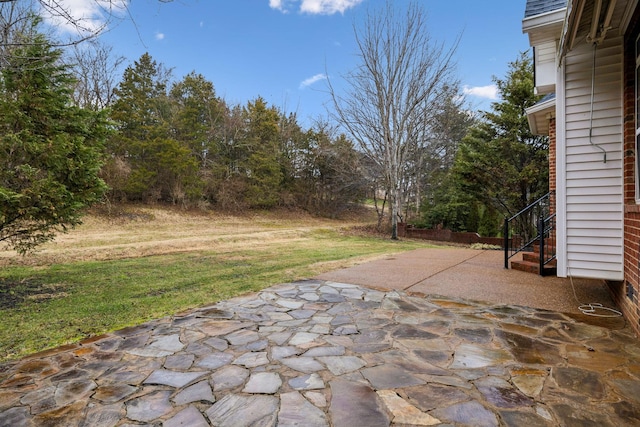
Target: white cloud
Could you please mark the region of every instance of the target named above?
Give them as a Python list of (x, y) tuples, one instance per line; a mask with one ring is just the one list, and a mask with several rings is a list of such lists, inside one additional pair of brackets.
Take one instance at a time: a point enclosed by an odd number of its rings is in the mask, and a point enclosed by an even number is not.
[(486, 86), (479, 86), (475, 87), (465, 86), (463, 88), (463, 93), (466, 95), (470, 95), (482, 98), (493, 100), (498, 100), (498, 89), (496, 85), (488, 85)]
[(158, 40), (163, 40), (165, 38), (165, 34), (161, 32), (156, 32), (155, 35), (155, 39)]
[(302, 0), (300, 11), (304, 13), (329, 15), (338, 12), (342, 14), (346, 10), (354, 7), (361, 3), (364, 0)]
[(317, 74), (313, 76), (309, 78), (308, 78), (301, 82), (299, 88), (303, 89), (319, 81), (328, 79), (326, 78), (328, 77), (324, 74)]
[(97, 32), (105, 28), (110, 18), (115, 17), (121, 17), (125, 15), (130, 0), (57, 0), (51, 1), (41, 2), (41, 15), (45, 21), (57, 29), (62, 32), (84, 34)]
[(328, 15), (339, 13), (343, 13), (347, 10), (356, 6), (365, 0), (269, 0), (269, 6), (274, 9), (287, 13), (295, 3), (300, 3), (299, 11), (303, 13), (313, 14)]
[(288, 13), (290, 8), (290, 4), (294, 3), (298, 0), (269, 0), (269, 6), (273, 9), (275, 9), (280, 11), (284, 13)]

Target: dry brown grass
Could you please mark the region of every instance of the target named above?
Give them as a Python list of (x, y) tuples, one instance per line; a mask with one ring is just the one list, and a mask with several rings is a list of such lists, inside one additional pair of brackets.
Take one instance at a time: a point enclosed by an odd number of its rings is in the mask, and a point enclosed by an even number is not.
[(214, 250), (218, 253), (231, 252), (240, 248), (253, 248), (274, 246), (306, 240), (306, 236), (320, 230), (346, 230), (367, 223), (369, 217), (352, 218), (347, 221), (313, 217), (305, 213), (284, 210), (234, 215), (213, 212), (189, 211), (164, 207), (134, 206), (123, 206), (108, 212), (95, 210), (85, 216), (83, 224), (68, 232), (58, 235), (55, 240), (40, 247), (37, 251), (26, 256), (21, 256), (12, 251), (0, 251), (0, 266), (20, 265), (35, 266), (80, 261), (121, 259), (206, 250)]
[(376, 218), (354, 215), (344, 221), (316, 218), (300, 212), (281, 211), (235, 215), (154, 207), (127, 206), (110, 210), (109, 215), (96, 211), (86, 217), (84, 224), (25, 257), (12, 252), (0, 251), (0, 362), (45, 349), (191, 309), (273, 285), (316, 276), (321, 273), (424, 246), (425, 242), (395, 241), (375, 235), (367, 225)]

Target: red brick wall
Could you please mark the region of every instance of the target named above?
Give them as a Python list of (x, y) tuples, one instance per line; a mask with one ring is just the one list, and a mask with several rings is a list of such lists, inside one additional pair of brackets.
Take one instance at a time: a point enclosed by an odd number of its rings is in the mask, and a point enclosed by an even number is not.
[(635, 40), (640, 31), (640, 10), (637, 10), (625, 38), (624, 61), (624, 96), (623, 100), (624, 112), (623, 122), (624, 130), (623, 152), (624, 156), (623, 162), (624, 198), (624, 272), (625, 280), (621, 283), (608, 283), (614, 298), (637, 335), (640, 335), (640, 282), (639, 278), (640, 262), (640, 206), (635, 203), (635, 168), (636, 162), (635, 135), (636, 124), (635, 99)]
[(640, 287), (639, 274), (640, 264), (639, 260), (640, 232), (640, 212), (636, 209), (630, 209), (638, 206), (627, 206), (625, 213), (625, 255), (624, 259), (625, 279), (624, 284), (617, 284), (616, 288), (617, 292), (616, 299), (626, 317), (634, 328), (636, 334), (640, 336)]
[(415, 228), (404, 223), (398, 223), (398, 236), (403, 237), (456, 243), (467, 244), (481, 243), (499, 246), (503, 248), (504, 244), (504, 239), (501, 237), (483, 237), (476, 233), (472, 232), (456, 232), (446, 229), (429, 229)]

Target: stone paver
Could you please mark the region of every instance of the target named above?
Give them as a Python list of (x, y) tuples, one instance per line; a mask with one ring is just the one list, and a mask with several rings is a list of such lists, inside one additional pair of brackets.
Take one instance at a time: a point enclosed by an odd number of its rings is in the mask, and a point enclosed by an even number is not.
[(612, 321), (517, 306), (495, 305), (448, 297), (410, 295), (398, 290), (384, 292), (350, 284), (319, 280), (307, 280), (278, 286), (176, 316), (158, 320), (32, 356), (0, 366), (0, 427), (40, 426), (125, 426), (132, 425), (197, 426), (338, 426), (462, 425), (485, 426), (537, 425), (544, 426), (573, 425), (623, 426), (640, 425), (640, 343), (620, 319)]

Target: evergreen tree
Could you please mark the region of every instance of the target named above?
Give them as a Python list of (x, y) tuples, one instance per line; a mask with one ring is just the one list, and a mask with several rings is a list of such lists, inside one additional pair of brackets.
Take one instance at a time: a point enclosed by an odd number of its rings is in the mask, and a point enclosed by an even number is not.
[(207, 188), (210, 184), (217, 159), (221, 148), (218, 140), (224, 121), (225, 107), (224, 102), (217, 98), (213, 84), (200, 74), (191, 72), (180, 81), (172, 85), (169, 95), (172, 108), (171, 125), (171, 134), (183, 149), (188, 150), (189, 163), (181, 162), (183, 168), (182, 179), (186, 195), (190, 201), (194, 201), (208, 196)]
[(279, 162), (281, 167), (282, 179), (281, 183), (283, 204), (292, 205), (299, 201), (299, 184), (302, 177), (307, 166), (309, 147), (307, 141), (306, 134), (298, 123), (296, 114), (292, 113), (288, 116), (281, 115), (279, 126), (280, 144), (279, 150), (280, 154)]
[(454, 170), (461, 190), (471, 195), (477, 200), (499, 212), (504, 216), (510, 216), (527, 206), (548, 191), (548, 138), (532, 135), (528, 125), (525, 109), (535, 104), (540, 98), (534, 94), (533, 65), (527, 54), (521, 53), (518, 59), (511, 63), (505, 80), (495, 79), (501, 100), (492, 104), (492, 111), (483, 113), (484, 118), (479, 125), (473, 127), (463, 140), (455, 160)]
[(428, 194), (423, 203), (421, 220), (418, 225), (428, 228), (439, 228), (448, 229), (454, 231), (477, 231), (477, 219), (478, 202), (474, 200), (472, 196), (460, 190), (456, 185), (453, 174), (444, 172), (438, 176), (433, 176), (433, 182), (435, 185), (429, 187), (427, 192)]
[(34, 32), (6, 55), (7, 66), (0, 69), (0, 242), (23, 253), (52, 238), (57, 232), (79, 224), (84, 208), (100, 200), (106, 189), (105, 184), (98, 176), (103, 154), (104, 142), (108, 134), (108, 123), (103, 113), (84, 110), (73, 105), (71, 96), (74, 81), (67, 68), (60, 64), (61, 51), (53, 48), (47, 38)]
[(121, 180), (125, 186), (120, 189), (127, 199), (136, 199), (148, 201), (156, 201), (163, 200), (175, 203), (185, 203), (188, 198), (197, 198), (199, 194), (199, 183), (197, 177), (198, 164), (189, 147), (176, 140), (171, 129), (173, 106), (166, 92), (169, 73), (146, 52), (139, 60), (125, 70), (123, 79), (114, 92), (116, 99), (112, 107), (111, 117), (116, 122), (118, 132), (110, 142), (110, 152), (113, 156), (109, 170), (113, 170), (118, 161), (125, 166), (123, 171), (127, 176)]
[(172, 132), (175, 138), (191, 149), (192, 155), (196, 157), (201, 168), (207, 168), (218, 150), (215, 139), (223, 120), (224, 109), (221, 102), (216, 96), (213, 84), (200, 74), (192, 72), (173, 85), (170, 91), (170, 97), (174, 111), (172, 119)]
[(122, 80), (113, 92), (116, 97), (110, 117), (118, 124), (118, 135), (111, 140), (110, 145), (111, 152), (117, 155), (144, 156), (146, 145), (153, 138), (167, 135), (167, 111), (162, 104), (165, 99), (168, 80), (168, 73), (146, 52), (133, 65), (126, 68)]
[(440, 226), (456, 231), (474, 230), (466, 219), (472, 212), (470, 202), (474, 199), (458, 189), (452, 176), (452, 169), (456, 153), (460, 143), (471, 127), (476, 124), (476, 117), (464, 107), (464, 100), (457, 87), (452, 86), (445, 89), (446, 97), (442, 103), (439, 110), (434, 113), (429, 139), (419, 153), (421, 168), (415, 175), (416, 187), (422, 190), (415, 192), (416, 196), (424, 195), (421, 206), (416, 203), (422, 213), (421, 223), (430, 227)]
[(275, 206), (279, 202), (280, 187), (282, 180), (282, 173), (279, 161), (279, 126), (280, 114), (274, 107), (267, 107), (266, 102), (261, 98), (257, 98), (254, 102), (249, 102), (245, 110), (245, 116), (246, 124), (244, 140), (248, 155), (244, 164), (247, 180), (247, 188), (246, 197), (250, 206), (255, 207), (267, 208)]

